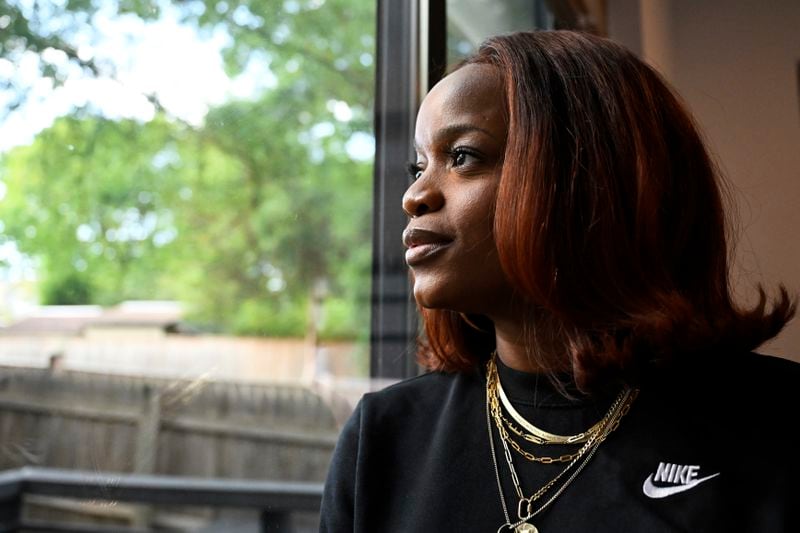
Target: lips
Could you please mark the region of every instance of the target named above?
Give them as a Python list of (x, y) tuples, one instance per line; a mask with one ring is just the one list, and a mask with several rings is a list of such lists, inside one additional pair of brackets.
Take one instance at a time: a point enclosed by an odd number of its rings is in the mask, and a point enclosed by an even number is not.
[(403, 233), (403, 242), (407, 249), (405, 255), (407, 264), (412, 267), (417, 265), (436, 255), (443, 250), (453, 242), (452, 238), (448, 236), (434, 231), (418, 228), (407, 228)]

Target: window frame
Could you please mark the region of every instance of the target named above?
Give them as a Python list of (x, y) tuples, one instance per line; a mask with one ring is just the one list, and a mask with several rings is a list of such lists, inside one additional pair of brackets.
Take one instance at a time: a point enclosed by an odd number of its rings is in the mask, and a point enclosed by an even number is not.
[(446, 4), (443, 0), (396, 1), (377, 0), (377, 39), (374, 122), (376, 147), (374, 167), (372, 290), (371, 305), (370, 360), (370, 377), (381, 379), (402, 379), (419, 374), (420, 368), (416, 363), (416, 339), (419, 325), (400, 235), (408, 220), (400, 207), (403, 194), (409, 182), (402, 178), (401, 170), (415, 155), (412, 143), (415, 115), (423, 93), (422, 88), (428, 89), (441, 78), (446, 67)]

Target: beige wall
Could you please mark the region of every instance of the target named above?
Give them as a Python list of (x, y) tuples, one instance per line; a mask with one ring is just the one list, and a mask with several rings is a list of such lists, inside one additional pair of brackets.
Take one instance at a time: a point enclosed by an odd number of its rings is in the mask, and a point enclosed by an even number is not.
[[(753, 298), (752, 286), (761, 281), (771, 289), (781, 280), (793, 291), (800, 291), (800, 100), (798, 69), (800, 59), (800, 0), (607, 0), (609, 36), (626, 44), (661, 71), (688, 103), (708, 140), (709, 146), (732, 185), (737, 206), (740, 230), (733, 281), (741, 298)], [(760, 351), (800, 360), (800, 322), (798, 318), (778, 338)]]

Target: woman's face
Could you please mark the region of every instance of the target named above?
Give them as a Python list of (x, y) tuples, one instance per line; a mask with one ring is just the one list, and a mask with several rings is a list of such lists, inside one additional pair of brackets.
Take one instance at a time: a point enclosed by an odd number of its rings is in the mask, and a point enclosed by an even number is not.
[(500, 178), (507, 131), (502, 83), (492, 67), (484, 65), (467, 65), (440, 81), (423, 100), (417, 119), (415, 137), (417, 157), (414, 182), (404, 194), (403, 209), (411, 218), (403, 234), (407, 262), (413, 272), (415, 298), (422, 307), (489, 315), (499, 312), (510, 305), (512, 291), (502, 271), (492, 231), (497, 188)]

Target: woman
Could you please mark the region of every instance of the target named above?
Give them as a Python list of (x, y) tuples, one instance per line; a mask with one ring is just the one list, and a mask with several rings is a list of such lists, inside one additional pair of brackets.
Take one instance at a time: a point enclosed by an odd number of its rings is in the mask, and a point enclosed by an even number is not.
[(513, 34), (492, 39), (430, 92), (420, 107), (415, 136), (417, 158), (402, 206), (410, 218), (403, 237), (426, 332), (419, 359), (432, 372), (364, 397), (345, 427), (333, 459), (323, 501), (322, 531), (417, 531), (663, 532), (800, 531), (797, 508), (800, 466), (791, 436), (799, 365), (749, 352), (779, 332), (795, 311), (784, 287), (768, 311), (764, 294), (753, 309), (738, 308), (730, 299), (721, 183), (689, 115), (656, 73), (619, 45), (593, 36), (561, 31)]

